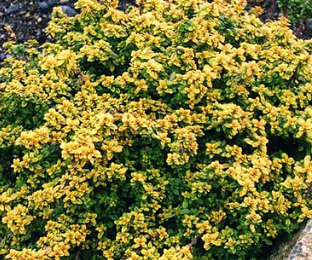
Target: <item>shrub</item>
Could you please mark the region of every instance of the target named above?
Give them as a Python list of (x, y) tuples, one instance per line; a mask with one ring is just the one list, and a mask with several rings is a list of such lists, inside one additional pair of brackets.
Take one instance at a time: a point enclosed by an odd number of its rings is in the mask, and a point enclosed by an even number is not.
[(80, 13), (71, 19), (56, 8), (47, 31), (55, 40), (37, 47), (33, 41), (23, 44), (6, 43), (10, 56), (2, 65), (0, 72), (0, 145), (1, 149), (0, 196), (0, 252), (3, 258), (15, 260), (36, 259), (201, 259), (262, 259), (264, 249), (283, 234), (291, 234), (299, 228), (301, 222), (312, 216), (311, 201), (312, 163), (311, 159), (312, 125), (311, 93), (312, 89), (312, 41), (298, 40), (292, 33), (285, 18), (264, 24), (257, 17), (261, 10), (244, 11), (246, 2), (239, 0), (216, 0), (212, 3), (201, 0), (140, 0), (126, 12), (116, 10), (117, 1), (78, 0), (76, 5)]
[(304, 21), (304, 20), (312, 17), (312, 1), (310, 0), (277, 0), (279, 7), (284, 10), (287, 14), (289, 19), (293, 25), (298, 25), (299, 23)]

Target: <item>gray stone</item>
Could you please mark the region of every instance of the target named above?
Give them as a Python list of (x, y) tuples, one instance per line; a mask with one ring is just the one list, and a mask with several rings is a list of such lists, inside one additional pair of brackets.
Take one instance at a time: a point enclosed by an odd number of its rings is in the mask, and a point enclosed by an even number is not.
[(312, 19), (308, 19), (306, 22), (306, 27), (308, 30), (312, 30)]
[(284, 241), (279, 245), (276, 246), (273, 253), (272, 252), (268, 259), (269, 260), (286, 260), (288, 257), (291, 251), (295, 244), (296, 239), (289, 239), (291, 240)]
[(10, 14), (16, 12), (21, 8), (20, 4), (14, 4), (12, 2), (6, 11), (7, 14)]
[(77, 13), (74, 9), (69, 6), (65, 5), (62, 5), (58, 7), (61, 7), (63, 14), (64, 12), (67, 16), (72, 17), (76, 15)]
[(39, 4), (39, 8), (43, 10), (45, 10), (49, 8), (50, 7), (48, 3), (46, 2), (40, 2)]
[(0, 56), (0, 61), (3, 61), (6, 57), (5, 53), (2, 53), (1, 51)]
[(296, 241), (296, 243), (289, 256), (286, 260), (306, 260), (311, 259), (312, 255), (312, 220), (309, 220), (300, 234), (300, 235)]
[(291, 238), (286, 241), (282, 242), (268, 258), (270, 260), (312, 260), (312, 220), (310, 220)]
[(69, 2), (69, 0), (60, 0), (60, 2), (59, 0), (60, 4), (65, 4)]
[(46, 2), (50, 5), (48, 6), (55, 6), (57, 2), (56, 0), (49, 0)]

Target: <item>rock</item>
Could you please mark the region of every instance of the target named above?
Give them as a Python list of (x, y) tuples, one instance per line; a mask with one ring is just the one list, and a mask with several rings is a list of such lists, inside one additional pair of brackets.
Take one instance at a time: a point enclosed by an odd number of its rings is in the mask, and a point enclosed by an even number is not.
[(68, 0), (61, 0), (59, 1), (61, 5), (64, 4), (68, 3), (70, 1)]
[(311, 30), (312, 30), (312, 19), (308, 19), (306, 22), (306, 29)]
[(280, 244), (268, 258), (270, 260), (307, 260), (312, 259), (312, 220), (309, 220), (303, 228), (295, 234), (292, 238), (285, 241)]
[(277, 245), (273, 252), (270, 255), (268, 259), (269, 260), (286, 260), (288, 257), (295, 243), (295, 239), (292, 239), (284, 241), (279, 245)]
[(49, 6), (55, 6), (57, 2), (56, 0), (48, 0), (48, 2), (47, 2)]
[(2, 53), (1, 51), (0, 56), (0, 62), (4, 60), (6, 57), (5, 53)]
[(6, 11), (7, 14), (9, 14), (13, 13), (17, 11), (21, 8), (20, 4), (14, 4), (12, 2)]
[(74, 9), (66, 5), (62, 5), (58, 7), (61, 7), (63, 14), (64, 12), (67, 16), (72, 17), (76, 15), (77, 13)]
[(44, 10), (48, 9), (50, 7), (48, 3), (46, 2), (40, 2), (39, 5), (39, 9)]
[(304, 228), (300, 234), (299, 238), (297, 240), (295, 245), (287, 259), (288, 260), (306, 260), (311, 259), (312, 253), (312, 220), (309, 220)]

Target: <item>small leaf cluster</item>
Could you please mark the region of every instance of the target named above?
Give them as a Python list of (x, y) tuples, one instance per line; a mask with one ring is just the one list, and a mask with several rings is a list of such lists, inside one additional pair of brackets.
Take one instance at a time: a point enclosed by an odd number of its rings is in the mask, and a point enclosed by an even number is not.
[(263, 250), (282, 235), (291, 234), (299, 228), (301, 222), (312, 217), (311, 193), (312, 177), (311, 147), (312, 143), (312, 40), (298, 40), (289, 28), (289, 22), (284, 18), (263, 24), (259, 18), (259, 9), (245, 10), (245, 0), (140, 0), (125, 12), (118, 10), (118, 1), (78, 0), (76, 4), (79, 14), (69, 18), (56, 7), (46, 31), (55, 39), (41, 45), (33, 41), (23, 44), (7, 43), (6, 47), (11, 56), (4, 61), (0, 72), (0, 257), (11, 260), (58, 259), (160, 260), (217, 259), (263, 259)]
[(312, 17), (312, 1), (310, 0), (277, 0), (278, 5), (282, 10), (286, 11), (287, 15), (289, 19), (293, 25), (298, 25), (299, 23), (304, 21)]

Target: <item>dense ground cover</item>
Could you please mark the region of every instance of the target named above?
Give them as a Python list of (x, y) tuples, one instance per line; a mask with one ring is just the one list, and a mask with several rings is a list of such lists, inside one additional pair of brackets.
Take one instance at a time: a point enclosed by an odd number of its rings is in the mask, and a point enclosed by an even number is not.
[(142, 0), (126, 12), (119, 11), (117, 1), (78, 0), (78, 15), (67, 17), (60, 8), (54, 10), (53, 19), (46, 30), (54, 40), (41, 45), (33, 41), (22, 44), (8, 43), (6, 47), (12, 56), (3, 62), (0, 72), (0, 234), (0, 257), (14, 260), (35, 259), (223, 259), (262, 259), (268, 247), (283, 234), (292, 234), (304, 220), (312, 217), (311, 193), (312, 171), (311, 153), (312, 125), (311, 93), (312, 87), (312, 41), (295, 38), (285, 18), (265, 23), (258, 18), (261, 12), (259, 8), (247, 10), (245, 1), (216, 0), (210, 3), (202, 0)]

